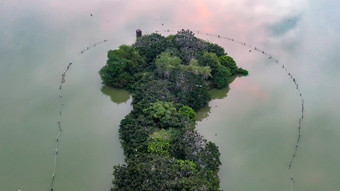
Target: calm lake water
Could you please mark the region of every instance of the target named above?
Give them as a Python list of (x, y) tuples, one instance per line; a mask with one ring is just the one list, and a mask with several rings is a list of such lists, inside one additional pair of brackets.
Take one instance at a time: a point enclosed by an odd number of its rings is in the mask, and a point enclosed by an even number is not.
[[(0, 3), (0, 190), (44, 191), (49, 189), (54, 159), (55, 140), (58, 130), (57, 122), (60, 106), (58, 89), (62, 73), (69, 62), (73, 63), (67, 74), (63, 92), (64, 105), (63, 118), (63, 130), (60, 140), (55, 186), (56, 190), (87, 191), (110, 189), (113, 165), (123, 163), (124, 159), (118, 136), (119, 121), (131, 110), (131, 97), (127, 91), (102, 87), (98, 71), (105, 63), (107, 50), (116, 48), (121, 44), (132, 44), (135, 38), (135, 29), (140, 28), (146, 33), (167, 29), (178, 30), (186, 28), (214, 33), (240, 40), (263, 49), (273, 55), (290, 70), (298, 82), (305, 99), (305, 115), (300, 146), (293, 169), (296, 183), (294, 189), (302, 191), (338, 190), (340, 186), (340, 151), (340, 109), (340, 66), (338, 62), (340, 58), (340, 16), (338, 10), (340, 6), (337, 1), (308, 1), (304, 0), (272, 1), (263, 0), (247, 1), (188, 0), (184, 3), (180, 1), (119, 1), (97, 0), (86, 2), (78, 0), (64, 1), (33, 1), (5, 0)], [(248, 190), (260, 191), (267, 190), (285, 191), (290, 189), (288, 164), (296, 142), (298, 122), (301, 108), (299, 97), (292, 82), (279, 65), (275, 64), (265, 56), (240, 45), (226, 40), (199, 35), (197, 36), (222, 45), (238, 64), (249, 71), (250, 76), (235, 78), (229, 89), (211, 90), (212, 101), (198, 113), (200, 119), (197, 123), (197, 128), (205, 137), (218, 145), (220, 149), (222, 163), (220, 174), (222, 189), (231, 191)], [(82, 49), (104, 39), (111, 40), (80, 54)]]

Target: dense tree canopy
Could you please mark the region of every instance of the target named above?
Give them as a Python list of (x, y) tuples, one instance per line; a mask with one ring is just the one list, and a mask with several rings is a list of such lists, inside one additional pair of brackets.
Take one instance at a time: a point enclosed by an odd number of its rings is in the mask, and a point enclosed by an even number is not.
[(142, 70), (146, 62), (142, 58), (139, 53), (134, 46), (121, 45), (118, 50), (110, 50), (108, 53), (108, 57), (107, 64), (100, 70), (100, 74), (104, 84), (108, 86), (116, 87), (120, 88), (125, 87), (129, 84), (135, 82), (134, 74), (135, 74)]
[(157, 58), (156, 61), (156, 65), (157, 71), (161, 78), (169, 78), (172, 72), (173, 72), (177, 69), (178, 69), (181, 64), (181, 59), (175, 56), (171, 56), (170, 53), (166, 52), (162, 52)]
[(229, 69), (224, 66), (219, 64), (220, 65), (216, 65), (218, 66), (214, 68), (213, 73), (213, 80), (212, 78), (215, 87), (218, 88), (222, 88), (227, 86), (228, 84), (228, 80), (231, 75), (231, 73)]
[(154, 59), (168, 47), (168, 43), (167, 39), (159, 34), (155, 33), (149, 35), (145, 35), (141, 37), (136, 40), (135, 46), (141, 55), (144, 56), (147, 62), (147, 63), (151, 63)]
[(205, 51), (214, 53), (219, 57), (226, 55), (226, 54), (223, 47), (222, 47), (217, 44), (212, 43), (208, 42), (207, 45), (207, 49), (206, 47)]
[(220, 63), (224, 66), (229, 69), (232, 75), (236, 75), (239, 74), (244, 75), (248, 75), (248, 71), (241, 68), (238, 68), (236, 64), (236, 63), (232, 57), (228, 56), (222, 56), (218, 59), (220, 59)]
[(237, 67), (236, 63), (233, 58), (229, 57), (221, 46), (196, 38), (193, 32), (186, 30), (181, 30), (177, 34), (164, 37), (159, 34), (152, 34), (139, 37), (132, 46), (122, 45), (116, 50), (109, 50), (107, 63), (99, 72), (104, 85), (111, 87), (126, 88), (132, 93), (133, 99), (132, 103), (133, 109), (120, 123), (119, 136), (126, 159), (126, 164), (114, 166), (114, 177), (112, 190), (122, 191), (151, 190), (184, 190), (188, 191), (205, 190), (215, 191), (219, 189), (219, 178), (217, 174), (220, 166), (220, 153), (217, 146), (203, 138), (195, 129), (196, 111), (206, 105), (210, 99), (207, 89), (216, 88), (223, 88), (228, 86), (231, 76), (241, 74), (248, 75), (247, 71)]

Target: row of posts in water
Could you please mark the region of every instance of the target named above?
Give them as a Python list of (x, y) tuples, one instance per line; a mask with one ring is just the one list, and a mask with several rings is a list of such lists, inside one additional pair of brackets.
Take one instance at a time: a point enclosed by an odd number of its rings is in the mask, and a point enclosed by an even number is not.
[[(58, 133), (55, 140), (56, 142), (54, 156), (53, 173), (52, 171), (51, 182), (50, 191), (54, 191), (55, 189), (55, 178), (57, 161), (59, 152), (58, 151), (58, 143), (60, 143), (60, 138), (62, 131), (62, 117), (64, 105), (63, 100), (63, 96), (62, 91), (63, 85), (66, 81), (66, 74), (70, 68), (72, 64), (72, 62), (70, 62), (67, 66), (64, 72), (62, 73), (60, 83), (58, 90), (59, 90), (59, 95), (60, 107), (59, 114), (58, 129)], [(86, 51), (97, 46), (98, 45), (108, 42), (108, 40), (104, 40), (95, 43), (89, 46), (86, 46), (86, 48), (82, 49), (80, 53), (82, 54)]]
[(59, 140), (62, 130), (62, 117), (63, 107), (64, 105), (62, 99), (62, 89), (63, 85), (66, 81), (66, 74), (67, 72), (70, 68), (72, 64), (72, 62), (70, 62), (67, 67), (66, 69), (62, 74), (60, 83), (59, 88), (59, 93), (60, 109), (59, 114), (58, 129), (58, 133), (56, 139), (54, 162), (52, 175), (51, 180), (51, 186), (50, 190), (53, 191), (54, 189), (55, 171), (56, 173), (57, 158), (59, 153), (58, 152), (58, 146)]
[[(293, 185), (295, 182), (295, 180), (293, 176), (292, 166), (294, 165), (294, 160), (296, 156), (299, 147), (301, 136), (301, 130), (302, 124), (304, 117), (304, 98), (298, 84), (296, 78), (291, 74), (293, 73), (289, 72), (284, 64), (282, 64), (282, 69), (285, 71), (292, 81), (297, 91), (301, 101), (301, 115), (298, 122), (298, 126), (297, 139), (291, 158), (289, 162), (288, 168), (290, 173), (291, 191), (293, 191)], [(275, 58), (270, 54), (263, 50), (259, 48), (246, 43), (241, 41), (239, 41), (233, 38), (224, 37), (224, 36), (217, 34), (213, 34), (199, 31), (195, 31), (198, 33), (196, 34), (204, 35), (221, 39), (225, 39), (249, 48), (249, 52), (256, 51), (262, 54), (267, 56), (268, 59), (273, 60), (274, 63), (278, 64), (279, 60)], [(157, 30), (156, 33), (164, 32), (173, 33), (178, 32), (173, 30), (168, 29), (166, 30)]]
[[(302, 123), (304, 116), (304, 99), (297, 82), (295, 78), (293, 76), (286, 68), (284, 64), (282, 64), (282, 68), (284, 69), (295, 85), (301, 99), (301, 116), (298, 123), (298, 136), (297, 140), (288, 168), (290, 170), (291, 190), (293, 190), (294, 179), (291, 166), (292, 167), (299, 146), (301, 135), (301, 129)], [(62, 101), (62, 86), (65, 81), (66, 73), (69, 69), (72, 64), (70, 62), (66, 69), (62, 75), (62, 77), (61, 82), (59, 87), (61, 108), (59, 113), (60, 119), (58, 122), (58, 132), (56, 140), (55, 159), (53, 171), (51, 179), (51, 191), (54, 191), (55, 174), (58, 152), (58, 148), (59, 138), (61, 134), (62, 130), (61, 120), (63, 108), (64, 105)], [(201, 34), (204, 35), (218, 38), (225, 39), (249, 48), (249, 53), (253, 50), (263, 54), (264, 55), (268, 56), (268, 59), (270, 59), (274, 61), (274, 63), (279, 63), (278, 59), (275, 59), (272, 55), (261, 49), (257, 47), (254, 47), (245, 43), (232, 38), (225, 37), (217, 34), (206, 33), (198, 31), (197, 30), (197, 34)], [(108, 42), (108, 40), (102, 40), (104, 41), (97, 42), (81, 50), (80, 53), (82, 54), (100, 44)], [(157, 33), (162, 32), (175, 32), (177, 31), (167, 29), (169, 30), (158, 31), (154, 31)]]
[(81, 54), (82, 54), (91, 49), (92, 48), (96, 47), (98, 45), (108, 42), (108, 40), (102, 40), (104, 41), (95, 42), (94, 44), (87, 46), (85, 46), (87, 47), (81, 50)]

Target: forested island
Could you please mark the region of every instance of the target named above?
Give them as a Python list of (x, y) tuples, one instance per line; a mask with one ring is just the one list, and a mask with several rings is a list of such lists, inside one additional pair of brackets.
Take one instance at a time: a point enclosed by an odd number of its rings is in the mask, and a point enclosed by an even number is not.
[(237, 75), (247, 75), (248, 71), (238, 68), (233, 58), (227, 55), (221, 46), (195, 37), (194, 33), (188, 30), (181, 30), (176, 34), (165, 37), (159, 34), (155, 33), (138, 37), (133, 45), (121, 45), (118, 49), (109, 51), (107, 63), (99, 72), (105, 86), (120, 88), (125, 88), (132, 93), (132, 102), (133, 110), (120, 122), (119, 137), (124, 151), (126, 164), (114, 166), (113, 190), (121, 191), (160, 190), (220, 190), (218, 173), (220, 164), (220, 152), (215, 144), (203, 138), (195, 129), (196, 119), (196, 112), (210, 101), (208, 90), (212, 88), (223, 88), (228, 86), (230, 77)]

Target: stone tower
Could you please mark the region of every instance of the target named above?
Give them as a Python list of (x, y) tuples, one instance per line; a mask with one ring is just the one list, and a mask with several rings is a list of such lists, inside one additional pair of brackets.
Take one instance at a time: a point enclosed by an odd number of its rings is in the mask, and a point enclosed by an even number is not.
[(141, 29), (137, 29), (136, 32), (136, 37), (138, 38), (142, 36), (142, 33)]

